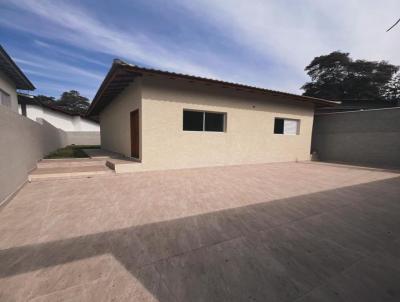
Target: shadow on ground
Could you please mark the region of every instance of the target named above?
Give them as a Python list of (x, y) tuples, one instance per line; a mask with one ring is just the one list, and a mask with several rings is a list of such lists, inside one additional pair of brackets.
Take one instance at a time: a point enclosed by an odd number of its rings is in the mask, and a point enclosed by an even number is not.
[(400, 177), (343, 188), (200, 215), (57, 241), (0, 250), (0, 277), (3, 278), (105, 254), (113, 255), (158, 301), (302, 301), (400, 301)]

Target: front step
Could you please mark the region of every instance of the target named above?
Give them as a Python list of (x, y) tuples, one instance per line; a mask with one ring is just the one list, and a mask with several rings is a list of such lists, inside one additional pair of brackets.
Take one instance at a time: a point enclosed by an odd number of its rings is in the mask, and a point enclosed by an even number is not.
[(37, 165), (38, 168), (58, 168), (73, 167), (94, 166), (100, 166), (105, 165), (106, 161), (104, 160), (91, 159), (85, 158), (81, 158), (83, 159), (44, 159), (38, 162)]
[(29, 176), (28, 179), (31, 182), (37, 181), (50, 180), (70, 178), (85, 178), (94, 176), (107, 175), (114, 174), (114, 171), (111, 170), (104, 165), (91, 165), (93, 166), (67, 167), (62, 167), (40, 168), (35, 169)]

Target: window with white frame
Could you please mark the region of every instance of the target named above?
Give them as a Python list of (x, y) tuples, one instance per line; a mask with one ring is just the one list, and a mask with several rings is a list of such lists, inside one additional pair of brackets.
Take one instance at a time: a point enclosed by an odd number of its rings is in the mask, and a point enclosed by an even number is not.
[(9, 94), (4, 91), (0, 89), (0, 103), (5, 106), (10, 107), (11, 107), (11, 98)]
[(275, 134), (294, 135), (298, 135), (300, 131), (300, 120), (296, 119), (276, 118), (275, 119), (274, 128), (274, 132)]
[(226, 123), (226, 113), (212, 112), (201, 111), (189, 110), (183, 110), (183, 131), (201, 131), (220, 132), (224, 132)]

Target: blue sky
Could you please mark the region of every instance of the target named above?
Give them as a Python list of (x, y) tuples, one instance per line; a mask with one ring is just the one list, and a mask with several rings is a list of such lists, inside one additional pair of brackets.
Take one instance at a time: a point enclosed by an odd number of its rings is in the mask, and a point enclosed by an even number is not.
[(353, 57), (376, 60), (387, 60), (400, 66), (400, 26), (387, 33), (386, 29), (400, 17), (400, 2), (396, 0), (377, 1), (373, 0), (246, 0), (192, 0), (188, 1), (168, 0), (116, 0), (112, 1), (88, 0), (84, 1), (0, 0), (0, 42), (36, 86), (35, 94), (44, 94), (57, 97), (65, 90), (75, 89), (91, 99), (94, 95), (111, 64), (113, 58), (120, 58), (134, 64), (237, 82), (288, 92), (301, 93), (300, 87), (308, 80), (303, 68), (316, 56), (338, 50), (350, 52)]

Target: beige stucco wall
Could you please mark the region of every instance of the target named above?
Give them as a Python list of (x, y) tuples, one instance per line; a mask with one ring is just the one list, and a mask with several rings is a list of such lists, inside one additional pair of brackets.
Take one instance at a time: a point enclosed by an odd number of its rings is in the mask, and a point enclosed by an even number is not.
[[(207, 166), (309, 160), (314, 107), (312, 105), (270, 97), (260, 94), (246, 92), (233, 89), (190, 82), (183, 80), (152, 77), (143, 77), (142, 97), (143, 129), (142, 162), (145, 169), (162, 169), (200, 167)], [(221, 112), (226, 113), (226, 132), (209, 132), (183, 131), (183, 109), (191, 109)], [(300, 135), (293, 136), (273, 134), (274, 122), (274, 117), (282, 117), (300, 119)]]
[(139, 109), (139, 116), (142, 116), (141, 111), (141, 79), (137, 78), (133, 83), (114, 99), (112, 103), (107, 106), (100, 114), (101, 145), (103, 149), (120, 153), (126, 156), (131, 156), (130, 121), (130, 112)]
[[(129, 113), (139, 107), (141, 119), (141, 163), (132, 170), (155, 170), (211, 166), (309, 160), (314, 108), (312, 104), (280, 98), (263, 94), (240, 91), (230, 88), (223, 88), (185, 80), (161, 78), (157, 76), (145, 76), (127, 88), (100, 114), (102, 148), (130, 156), (130, 132)], [(183, 109), (192, 109), (227, 113), (226, 132), (191, 132), (182, 130), (183, 120)], [(273, 134), (274, 117), (300, 119), (300, 135), (293, 136)]]
[[(8, 94), (10, 95), (11, 101), (11, 108), (8, 108), (15, 112), (18, 112), (18, 102), (16, 90), (16, 87), (12, 80), (7, 77), (4, 73), (0, 71), (0, 89), (4, 91)], [(0, 105), (1, 107), (1, 102)]]

